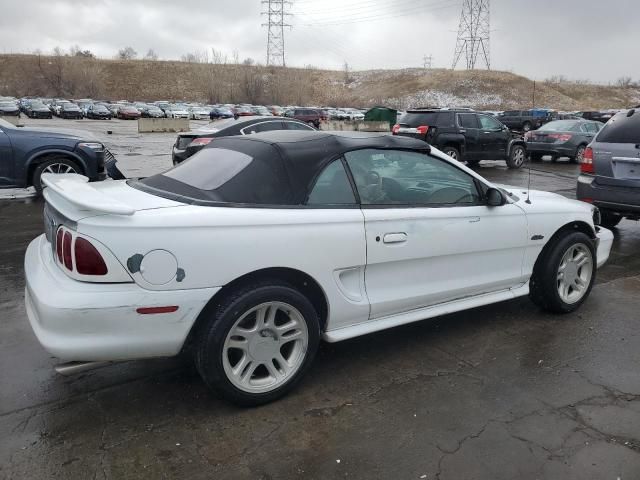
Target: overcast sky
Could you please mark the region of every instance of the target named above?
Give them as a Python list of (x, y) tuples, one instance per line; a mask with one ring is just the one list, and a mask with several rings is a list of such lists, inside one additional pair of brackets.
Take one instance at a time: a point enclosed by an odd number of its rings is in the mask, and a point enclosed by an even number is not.
[[(267, 30), (260, 25), (266, 20), (260, 14), (263, 5), (257, 0), (0, 0), (0, 50), (4, 53), (28, 53), (38, 49), (47, 52), (58, 46), (67, 49), (75, 44), (102, 57), (113, 57), (119, 48), (130, 45), (142, 55), (151, 47), (164, 59), (178, 59), (185, 53), (215, 48), (230, 54), (237, 49), (241, 59), (250, 57), (265, 63)], [(491, 60), (493, 69), (508, 70), (539, 80), (555, 75), (606, 83), (626, 75), (640, 81), (640, 64), (638, 50), (640, 43), (640, 0), (491, 0)], [(293, 27), (285, 31), (287, 64), (294, 66), (314, 65), (319, 67), (340, 68), (346, 60), (353, 69), (421, 67), (424, 55), (433, 55), (433, 66), (451, 67), (462, 0), (293, 0), (289, 22)]]

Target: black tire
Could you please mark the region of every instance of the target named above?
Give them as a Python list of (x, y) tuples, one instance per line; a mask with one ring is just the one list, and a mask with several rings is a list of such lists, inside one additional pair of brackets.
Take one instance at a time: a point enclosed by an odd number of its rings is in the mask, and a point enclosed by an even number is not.
[(448, 145), (443, 148), (441, 151), (455, 160), (460, 161), (462, 161), (462, 157), (459, 149), (453, 146)]
[(610, 211), (606, 210), (600, 210), (601, 218), (601, 225), (606, 228), (610, 229), (615, 227), (619, 224), (623, 217)]
[(586, 149), (586, 145), (582, 144), (584, 145), (579, 145), (577, 148), (574, 156), (570, 157), (570, 162), (573, 163), (578, 163), (578, 164), (582, 163), (584, 155), (584, 153)]
[[(576, 310), (588, 297), (596, 277), (597, 269), (596, 251), (592, 239), (583, 232), (575, 231), (566, 233), (551, 240), (550, 244), (545, 247), (536, 262), (530, 282), (530, 299), (541, 308), (550, 312), (562, 314), (569, 313)], [(565, 302), (560, 296), (558, 289), (558, 272), (562, 258), (567, 251), (575, 245), (585, 245), (591, 253), (592, 265), (592, 272), (590, 280), (585, 292), (580, 299), (572, 303)]]
[(538, 162), (542, 161), (542, 159), (543, 155), (539, 153), (530, 153), (529, 156), (530, 161), (533, 162)]
[(477, 159), (472, 159), (474, 160), (466, 160), (467, 166), (470, 168), (474, 168), (478, 166), (481, 160)]
[(75, 162), (66, 157), (60, 156), (54, 156), (56, 157), (51, 157), (39, 164), (35, 169), (31, 178), (31, 183), (34, 187), (38, 195), (42, 193), (44, 186), (41, 181), (41, 176), (48, 167), (57, 164), (65, 165), (72, 168), (77, 173), (82, 174), (83, 172), (79, 165)]
[[(218, 304), (206, 308), (201, 315), (205, 315), (197, 335), (195, 349), (195, 364), (206, 385), (228, 401), (241, 406), (257, 406), (271, 402), (283, 396), (293, 389), (300, 381), (310, 366), (318, 348), (320, 337), (320, 320), (317, 312), (309, 300), (296, 289), (285, 283), (273, 279), (273, 281), (262, 281), (246, 285), (226, 297)], [(300, 312), (307, 327), (308, 335), (308, 342), (306, 351), (299, 367), (285, 383), (274, 389), (263, 393), (248, 392), (240, 389), (229, 380), (223, 365), (224, 344), (229, 332), (239, 318), (246, 312), (262, 303), (274, 301), (288, 303)]]
[(528, 132), (532, 129), (532, 125), (529, 121), (523, 123), (523, 127), (522, 127), (524, 132)]
[(524, 165), (526, 158), (526, 148), (522, 145), (517, 144), (512, 147), (506, 162), (509, 169), (518, 169)]

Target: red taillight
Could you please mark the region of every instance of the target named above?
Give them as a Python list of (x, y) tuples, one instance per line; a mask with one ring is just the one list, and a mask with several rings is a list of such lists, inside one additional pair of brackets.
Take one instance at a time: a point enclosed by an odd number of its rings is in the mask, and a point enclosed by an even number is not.
[(400, 128), (400, 126), (399, 124), (395, 124), (392, 128), (392, 134), (397, 134)]
[(581, 172), (584, 173), (594, 174), (595, 173), (593, 161), (593, 151), (591, 147), (587, 147), (584, 152), (583, 159), (581, 165)]
[(211, 137), (199, 137), (201, 138), (197, 138), (193, 139), (189, 146), (202, 146), (206, 145), (212, 141), (214, 139)]
[(75, 240), (75, 262), (76, 270), (79, 274), (86, 275), (93, 275), (100, 276), (108, 274), (108, 270), (103, 258), (96, 248), (87, 240), (78, 236)]
[(60, 227), (57, 232), (56, 237), (56, 252), (58, 260), (61, 264), (63, 261), (63, 257), (62, 252), (63, 248), (63, 231)]
[(556, 140), (564, 142), (569, 141), (572, 137), (572, 135), (570, 134), (548, 134), (549, 138), (552, 138)]
[(72, 257), (72, 237), (70, 231), (65, 231), (64, 236), (62, 253), (64, 266), (69, 270), (73, 270)]
[(416, 127), (416, 133), (418, 133), (420, 135), (425, 135), (429, 129), (429, 126), (424, 125)]

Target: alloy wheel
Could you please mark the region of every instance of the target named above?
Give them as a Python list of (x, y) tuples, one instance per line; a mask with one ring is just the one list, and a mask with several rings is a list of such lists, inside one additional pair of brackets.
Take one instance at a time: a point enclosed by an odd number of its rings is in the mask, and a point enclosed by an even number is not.
[(43, 171), (43, 173), (63, 174), (72, 173), (78, 173), (75, 168), (69, 165), (62, 163), (54, 163), (47, 166)]
[(590, 284), (593, 273), (593, 260), (591, 252), (587, 246), (580, 243), (571, 246), (564, 254), (558, 268), (557, 277), (557, 290), (560, 297), (563, 302), (570, 304), (576, 303), (585, 295)]
[(305, 361), (309, 339), (307, 325), (303, 316), (295, 307), (283, 302), (267, 302), (253, 307), (239, 317), (227, 334), (223, 348), (223, 367), (228, 380), (237, 388), (248, 393), (265, 393), (275, 390), (292, 378)]

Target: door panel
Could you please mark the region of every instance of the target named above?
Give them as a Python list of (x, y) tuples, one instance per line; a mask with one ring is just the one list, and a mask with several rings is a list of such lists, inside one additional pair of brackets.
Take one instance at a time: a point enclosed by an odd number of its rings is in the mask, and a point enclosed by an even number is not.
[(478, 119), (480, 124), (482, 152), (483, 159), (487, 159), (491, 160), (502, 159), (506, 156), (506, 147), (508, 143), (508, 137), (510, 133), (502, 128), (502, 124), (493, 118), (487, 115), (478, 115)]
[[(527, 238), (527, 225), (524, 213), (516, 205), (508, 204), (501, 207), (472, 206), (468, 207), (376, 209), (364, 209), (367, 247), (367, 264), (365, 272), (365, 284), (371, 307), (371, 318), (378, 318), (473, 295), (506, 289), (523, 283), (522, 261)], [(388, 235), (405, 235), (403, 242), (386, 243)]]
[(482, 146), (480, 136), (481, 135), (476, 115), (473, 113), (462, 113), (457, 115), (458, 119), (458, 124), (460, 128), (460, 133), (462, 133), (465, 139), (465, 150), (463, 157), (467, 159), (482, 159)]
[(15, 169), (12, 146), (7, 134), (0, 130), (0, 186), (7, 186), (15, 184)]

